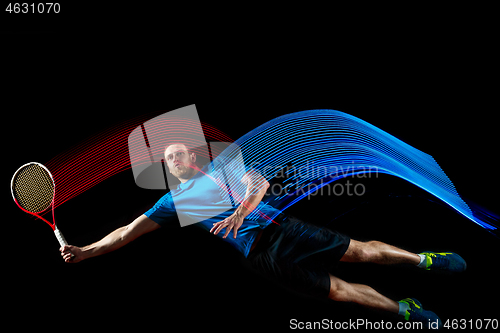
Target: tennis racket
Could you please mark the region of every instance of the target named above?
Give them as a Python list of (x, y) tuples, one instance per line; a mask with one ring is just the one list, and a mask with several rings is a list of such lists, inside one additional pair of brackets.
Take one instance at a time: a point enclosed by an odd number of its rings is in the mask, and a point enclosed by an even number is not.
[[(35, 216), (47, 223), (52, 229), (61, 247), (68, 244), (55, 222), (54, 213), (55, 184), (52, 176), (50, 172), (46, 167), (39, 163), (31, 162), (22, 166), (15, 172), (11, 182), (11, 190), (14, 201), (20, 209), (27, 213)], [(40, 215), (49, 209), (52, 209), (52, 223)]]

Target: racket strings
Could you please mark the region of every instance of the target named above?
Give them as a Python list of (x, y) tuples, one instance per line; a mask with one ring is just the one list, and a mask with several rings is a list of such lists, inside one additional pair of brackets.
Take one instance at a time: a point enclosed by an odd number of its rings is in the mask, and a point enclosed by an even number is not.
[(30, 164), (19, 171), (13, 185), (13, 192), (20, 206), (30, 212), (34, 213), (38, 213), (43, 211), (50, 207), (54, 196), (54, 184), (52, 179), (46, 170), (37, 164)]

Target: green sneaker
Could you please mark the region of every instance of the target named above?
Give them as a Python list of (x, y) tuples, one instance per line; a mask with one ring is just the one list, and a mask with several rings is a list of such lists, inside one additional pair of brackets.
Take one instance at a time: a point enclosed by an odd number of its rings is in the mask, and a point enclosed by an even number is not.
[(462, 272), (466, 270), (466, 264), (465, 260), (456, 253), (448, 252), (441, 253), (427, 252), (423, 252), (419, 254), (426, 256), (426, 270), (445, 270), (453, 272)]
[(413, 322), (420, 322), (423, 324), (423, 328), (435, 328), (437, 322), (437, 327), (439, 330), (442, 326), (442, 322), (438, 316), (434, 312), (425, 310), (422, 308), (422, 304), (417, 300), (413, 298), (407, 298), (400, 301), (400, 302), (408, 304), (409, 307), (405, 314), (405, 320)]

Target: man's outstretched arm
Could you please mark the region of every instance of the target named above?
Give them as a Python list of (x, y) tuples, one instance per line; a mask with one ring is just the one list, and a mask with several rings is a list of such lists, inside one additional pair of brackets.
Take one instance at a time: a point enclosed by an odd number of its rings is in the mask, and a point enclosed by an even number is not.
[[(157, 229), (160, 227), (159, 225), (145, 215), (141, 215), (129, 224), (115, 230), (97, 242), (83, 247), (79, 247), (71, 245), (67, 245), (60, 248), (61, 254), (65, 262), (74, 263), (78, 262), (82, 260), (104, 254), (115, 250), (127, 244), (142, 235)], [(75, 255), (72, 259), (71, 254)]]

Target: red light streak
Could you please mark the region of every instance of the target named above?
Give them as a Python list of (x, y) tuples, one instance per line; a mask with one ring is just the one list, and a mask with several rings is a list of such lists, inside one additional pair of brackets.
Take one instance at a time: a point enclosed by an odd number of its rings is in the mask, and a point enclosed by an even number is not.
[[(129, 135), (136, 128), (151, 118), (151, 114), (125, 121), (88, 139), (67, 151), (54, 157), (45, 164), (52, 174), (57, 188), (54, 204), (55, 208), (111, 177), (132, 167), (132, 164), (137, 165), (150, 161), (149, 152), (144, 150), (138, 151), (131, 151), (129, 156)], [(234, 142), (231, 138), (221, 131), (209, 124), (201, 122), (203, 134), (196, 130), (200, 125), (190, 119), (179, 118), (170, 120), (160, 118), (157, 122), (148, 122), (147, 137), (153, 155), (161, 154), (165, 145), (170, 142), (184, 142), (193, 146), (204, 146), (208, 142), (213, 141)], [(141, 136), (131, 137), (132, 142), (140, 142), (145, 140), (141, 132)], [(209, 158), (206, 151), (195, 151), (201, 156)], [(188, 139), (194, 135), (205, 135), (198, 140)]]

